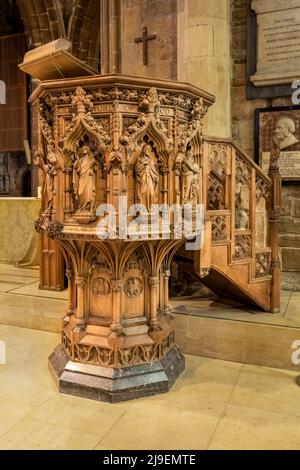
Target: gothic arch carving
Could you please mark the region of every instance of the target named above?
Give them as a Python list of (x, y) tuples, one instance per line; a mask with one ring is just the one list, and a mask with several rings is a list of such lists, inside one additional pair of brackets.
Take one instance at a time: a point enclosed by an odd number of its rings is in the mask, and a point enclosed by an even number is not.
[(142, 142), (146, 135), (152, 143), (157, 153), (159, 162), (163, 167), (168, 167), (168, 157), (171, 151), (173, 142), (172, 139), (160, 118), (160, 103), (156, 88), (150, 88), (145, 95), (141, 99), (139, 105), (140, 113), (135, 122), (134, 122), (128, 127), (120, 138), (120, 142), (130, 151), (134, 149), (138, 143), (138, 142)]
[(98, 150), (104, 154), (107, 150), (111, 141), (111, 139), (101, 124), (94, 119), (91, 114), (92, 105), (88, 96), (83, 88), (77, 87), (72, 99), (72, 105), (76, 108), (76, 112), (70, 125), (70, 131), (63, 141), (62, 150), (65, 156), (65, 166), (68, 167), (70, 156), (76, 151), (80, 141), (86, 136), (91, 140), (95, 142), (98, 148)]

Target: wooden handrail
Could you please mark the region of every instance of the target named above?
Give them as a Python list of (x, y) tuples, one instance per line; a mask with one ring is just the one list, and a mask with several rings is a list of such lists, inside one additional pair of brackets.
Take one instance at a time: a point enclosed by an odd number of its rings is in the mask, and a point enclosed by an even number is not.
[(234, 148), (238, 155), (239, 155), (247, 161), (255, 170), (264, 181), (271, 186), (272, 186), (272, 182), (268, 175), (264, 173), (260, 166), (246, 153), (237, 146), (238, 145), (231, 140), (233, 139), (227, 138), (219, 138), (211, 136), (204, 136), (203, 138), (204, 142), (211, 143), (219, 143), (227, 145), (231, 145), (232, 148)]

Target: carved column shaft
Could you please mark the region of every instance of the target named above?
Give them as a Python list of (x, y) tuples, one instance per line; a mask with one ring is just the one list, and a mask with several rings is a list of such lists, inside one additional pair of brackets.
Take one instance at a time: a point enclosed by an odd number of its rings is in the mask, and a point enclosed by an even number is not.
[(76, 276), (75, 281), (77, 288), (77, 307), (76, 311), (75, 316), (78, 321), (78, 323), (83, 324), (85, 323), (85, 300), (86, 278), (82, 276), (81, 277), (77, 277)]
[(68, 315), (72, 315), (74, 312), (74, 274), (72, 270), (71, 269), (67, 269), (66, 272), (66, 276), (68, 280), (68, 302), (66, 314)]
[(150, 293), (150, 321), (149, 321), (151, 330), (152, 329), (156, 329), (157, 325), (158, 325), (157, 312), (157, 298), (159, 282), (159, 277), (150, 277), (149, 279)]
[(112, 330), (113, 334), (120, 334), (122, 330), (121, 319), (121, 300), (122, 284), (120, 280), (114, 280), (113, 282), (112, 280), (113, 301), (112, 316), (113, 320), (110, 326), (111, 330)]
[(171, 309), (169, 303), (169, 279), (171, 274), (170, 270), (165, 270), (163, 273), (163, 291), (164, 299), (163, 303), (164, 307), (164, 313), (166, 314), (170, 313)]
[(67, 214), (71, 214), (72, 212), (72, 194), (71, 196), (72, 190), (72, 168), (67, 168), (66, 172), (65, 173), (65, 213)]
[(271, 197), (271, 205), (269, 217), (269, 231), (270, 245), (272, 250), (271, 253), (271, 272), (272, 276), (271, 291), (271, 310), (274, 314), (280, 311), (280, 283), (281, 273), (278, 252), (278, 229), (281, 205), (281, 178), (277, 164), (270, 165), (269, 175), (273, 182)]
[(163, 204), (168, 204), (168, 172), (166, 168), (165, 167), (162, 171), (163, 185), (163, 194), (162, 196)]

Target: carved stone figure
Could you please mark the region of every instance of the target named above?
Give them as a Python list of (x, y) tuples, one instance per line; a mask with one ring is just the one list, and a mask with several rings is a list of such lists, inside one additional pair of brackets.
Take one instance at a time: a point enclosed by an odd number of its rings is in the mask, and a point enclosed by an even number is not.
[(137, 202), (145, 206), (149, 212), (151, 210), (151, 206), (157, 203), (158, 196), (158, 192), (159, 174), (154, 164), (153, 159), (153, 151), (151, 145), (145, 144), (142, 149), (139, 157), (135, 165), (135, 172), (137, 184)]
[(235, 221), (235, 229), (249, 229), (249, 194), (247, 186), (240, 184), (236, 184), (235, 206), (236, 210)]
[(96, 188), (96, 181), (97, 163), (94, 154), (88, 146), (84, 145), (75, 160), (73, 168), (73, 186), (77, 208), (77, 213), (83, 212), (93, 213), (95, 212)]
[(195, 161), (192, 150), (188, 150), (186, 153), (186, 157), (182, 164), (182, 169), (181, 173), (182, 181), (182, 204), (197, 204), (199, 201), (199, 195), (200, 191), (199, 182), (199, 176), (200, 170), (199, 166)]
[(248, 229), (249, 227), (249, 217), (245, 209), (239, 208), (236, 212), (236, 229)]
[(290, 117), (283, 116), (277, 121), (275, 131), (275, 138), (277, 139), (280, 149), (283, 150), (292, 146), (298, 143), (298, 139), (295, 136), (296, 129), (295, 122)]
[(40, 153), (37, 152), (35, 156), (35, 164), (41, 168), (44, 174), (43, 189), (44, 201), (46, 201), (46, 207), (44, 213), (51, 213), (53, 207), (54, 187), (54, 179), (57, 173), (56, 171), (57, 159), (54, 151), (49, 144), (47, 147), (47, 156), (45, 160), (43, 158)]

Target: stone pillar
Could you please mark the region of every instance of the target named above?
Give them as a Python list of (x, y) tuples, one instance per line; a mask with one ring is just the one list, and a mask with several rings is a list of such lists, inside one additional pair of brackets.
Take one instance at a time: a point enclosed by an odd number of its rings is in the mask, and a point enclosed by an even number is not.
[(231, 138), (231, 54), (230, 47), (231, 27), (230, 0), (178, 0), (178, 42), (177, 49), (178, 53), (177, 68), (178, 80), (188, 82), (197, 87), (207, 90), (216, 96), (216, 102), (204, 127), (204, 134), (226, 138)]

